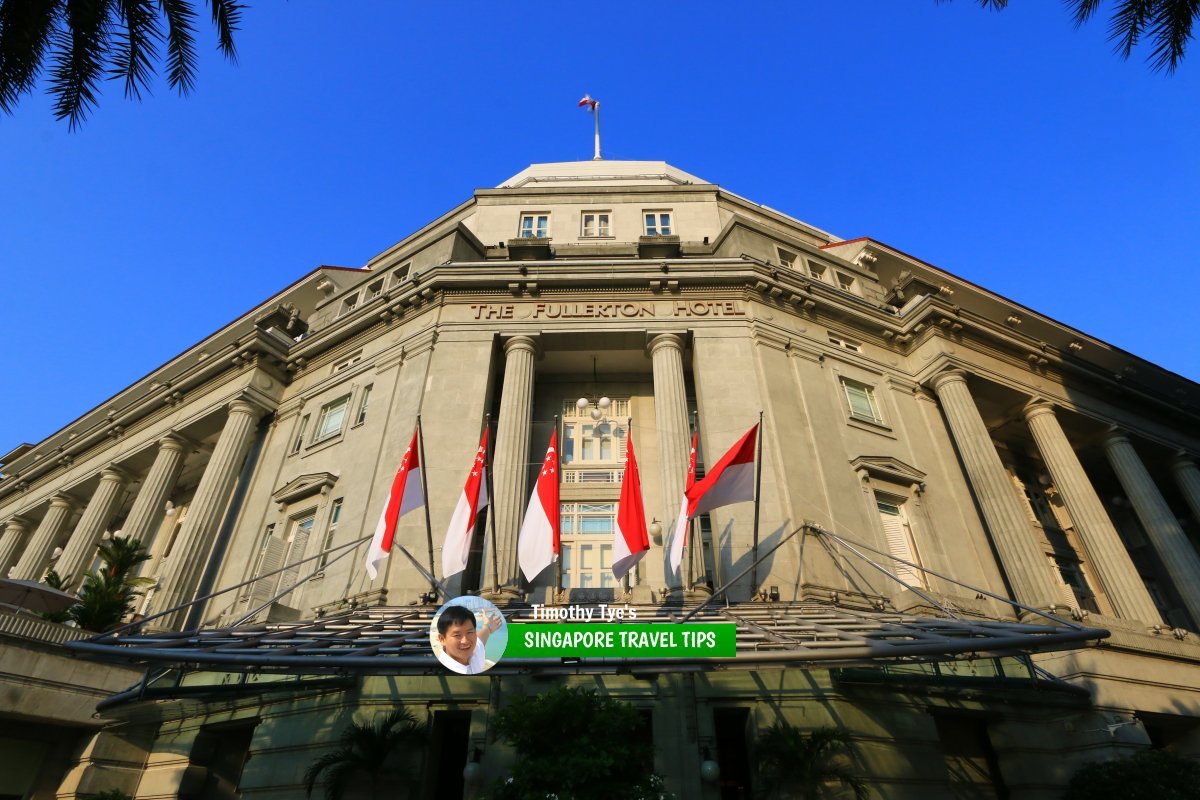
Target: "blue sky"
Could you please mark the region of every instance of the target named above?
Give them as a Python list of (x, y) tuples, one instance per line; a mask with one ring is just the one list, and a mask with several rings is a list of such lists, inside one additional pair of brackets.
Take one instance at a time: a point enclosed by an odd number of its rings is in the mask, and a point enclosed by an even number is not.
[(142, 103), (125, 101), (118, 83), (107, 84), (99, 107), (79, 133), (53, 120), (43, 95), (28, 97), (13, 116), (0, 119), (0, 259), (5, 285), (0, 345), (0, 454), (23, 441), (37, 442), (319, 264), (357, 266), (434, 217), (534, 162), (590, 158), (592, 121), (574, 103), (585, 91), (602, 100), (606, 157), (663, 160), (845, 238), (869, 235), (1194, 380), (1200, 379), (1200, 349), (1195, 344), (1196, 248), (1200, 51), (1173, 77), (1112, 56), (1103, 18), (1077, 31), (1059, 2), (1019, 2), (1003, 13), (984, 12), (971, 0), (859, 0), (730, 5), (714, 3), (354, 3), (264, 0), (245, 13), (237, 66), (219, 59), (211, 30), (201, 29), (202, 61), (196, 93), (181, 100), (160, 83)]

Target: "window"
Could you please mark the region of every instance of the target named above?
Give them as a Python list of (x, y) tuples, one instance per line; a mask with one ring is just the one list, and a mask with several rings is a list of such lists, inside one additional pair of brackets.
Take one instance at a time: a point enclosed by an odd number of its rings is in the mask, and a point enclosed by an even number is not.
[(549, 213), (531, 213), (522, 215), (520, 223), (519, 237), (524, 238), (547, 238), (549, 235), (548, 227), (549, 223)]
[(844, 379), (842, 383), (849, 407), (850, 413), (852, 418), (876, 424), (883, 422), (872, 386)]
[(829, 334), (828, 341), (836, 347), (857, 353), (861, 353), (861, 345), (856, 342), (842, 338), (833, 334)]
[(561, 508), (561, 527), (562, 537), (560, 551), (562, 566), (562, 585), (563, 589), (584, 588), (610, 588), (615, 586), (615, 580), (611, 570), (612, 552), (612, 539), (615, 529), (616, 503), (582, 503), (562, 503)]
[[(295, 564), (304, 558), (308, 540), (315, 522), (315, 509), (291, 520), (288, 531), (288, 537), (284, 544), (286, 554), (281, 565), (289, 567), (279, 577), (277, 592), (294, 586), (299, 576), (301, 568), (309, 566)], [(290, 596), (286, 595), (279, 600), (285, 604), (291, 605), (295, 602), (294, 593)], [(273, 582), (269, 579), (265, 582), (269, 584)]]
[(603, 483), (620, 482), (622, 474), (621, 467), (625, 459), (627, 438), (626, 421), (629, 416), (629, 399), (612, 399), (609, 407), (599, 420), (593, 418), (589, 410), (580, 410), (573, 400), (564, 401), (561, 456), (564, 467), (563, 480), (568, 483), (598, 482)]
[(316, 569), (323, 570), (328, 562), (329, 557), (327, 552), (332, 546), (340, 520), (342, 510), (343, 498), (337, 498), (332, 502), (327, 530), (322, 544), (321, 551), (322, 555), (317, 561)]
[(322, 441), (340, 433), (350, 401), (350, 396), (346, 395), (322, 407), (318, 420), (314, 443)]
[(795, 269), (796, 262), (798, 257), (796, 253), (781, 248), (777, 248), (780, 264), (784, 267), (791, 269)]
[(812, 278), (821, 281), (826, 281), (826, 267), (810, 262), (809, 265), (809, 272)]
[(855, 285), (855, 279), (851, 276), (845, 274), (839, 271), (835, 271), (835, 274), (838, 287), (844, 291), (853, 292)]
[(361, 350), (335, 364), (332, 371), (335, 374), (345, 370), (353, 366), (361, 361)]
[(610, 222), (611, 212), (605, 211), (600, 212), (585, 212), (582, 216), (582, 229), (581, 236), (585, 238), (595, 238), (610, 237), (611, 233)]
[(383, 293), (384, 281), (382, 278), (368, 285), (367, 290), (367, 300), (370, 300), (380, 296)]
[(303, 445), (304, 438), (310, 419), (310, 415), (305, 415), (300, 418), (296, 431), (296, 434), (291, 447), (290, 453), (295, 453), (299, 452)]
[(668, 211), (644, 211), (645, 229), (645, 235), (650, 236), (660, 235), (664, 236), (672, 234), (671, 213)]
[(392, 286), (398, 286), (408, 279), (411, 271), (411, 262), (409, 262), (400, 267), (393, 272), (392, 279)]
[[(893, 557), (916, 564), (919, 564), (910, 526), (901, 503), (877, 494), (876, 499), (877, 509), (879, 513), (888, 551)], [(892, 573), (909, 585), (927, 589), (927, 583), (923, 572), (898, 561), (893, 561), (886, 565)]]
[(359, 292), (354, 292), (343, 299), (341, 307), (340, 306), (339, 316), (347, 314), (354, 310), (358, 303), (359, 296)]
[(371, 393), (373, 388), (373, 384), (365, 386), (360, 399), (359, 405), (354, 424), (355, 426), (363, 424), (367, 417), (368, 406)]

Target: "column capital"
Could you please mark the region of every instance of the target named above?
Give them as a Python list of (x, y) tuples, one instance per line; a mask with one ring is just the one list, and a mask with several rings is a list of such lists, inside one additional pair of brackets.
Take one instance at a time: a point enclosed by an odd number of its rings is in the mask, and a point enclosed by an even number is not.
[(1027, 422), (1036, 417), (1048, 414), (1054, 416), (1057, 407), (1051, 402), (1039, 397), (1032, 398), (1023, 408), (1022, 413), (1024, 418)]
[(1123, 429), (1116, 425), (1111, 425), (1106, 430), (1103, 437), (1103, 441), (1105, 445), (1118, 444), (1122, 443), (1131, 444), (1128, 434)]
[(257, 419), (270, 410), (253, 400), (252, 398), (245, 395), (242, 395), (230, 401), (227, 405), (228, 413), (231, 414), (238, 413), (247, 414)]
[(184, 452), (191, 446), (191, 442), (183, 436), (174, 431), (170, 431), (157, 440), (157, 444), (160, 449), (175, 450), (173, 451)]
[(122, 483), (128, 480), (130, 476), (124, 469), (111, 465), (102, 469), (99, 474), (100, 480), (115, 483)]
[(929, 380), (929, 385), (933, 388), (935, 392), (939, 392), (944, 386), (953, 382), (966, 384), (967, 378), (967, 372), (958, 368), (952, 368), (938, 373)]
[(52, 508), (56, 507), (74, 511), (77, 505), (77, 501), (69, 495), (61, 492), (51, 496), (49, 503)]
[(666, 332), (651, 335), (648, 339), (646, 351), (649, 356), (653, 357), (654, 353), (661, 349), (668, 348), (677, 350), (682, 352), (685, 346), (685, 334), (681, 332)]
[(540, 353), (540, 345), (539, 338), (534, 335), (521, 334), (510, 336), (504, 340), (504, 351), (506, 355), (518, 350), (523, 350), (533, 354), (536, 358)]
[(3, 530), (15, 530), (28, 531), (32, 524), (27, 518), (17, 515), (6, 520), (3, 526)]
[(1183, 470), (1193, 469), (1197, 468), (1195, 457), (1185, 450), (1182, 449), (1175, 452), (1170, 461), (1170, 466), (1173, 472), (1179, 472)]

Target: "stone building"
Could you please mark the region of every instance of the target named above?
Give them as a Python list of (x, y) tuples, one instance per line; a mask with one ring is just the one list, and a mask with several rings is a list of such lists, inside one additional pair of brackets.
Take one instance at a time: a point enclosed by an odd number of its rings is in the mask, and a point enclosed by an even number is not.
[[(481, 781), (501, 776), (513, 757), (488, 731), (505, 693), (536, 693), (558, 682), (597, 688), (645, 710), (657, 768), (677, 797), (751, 797), (753, 740), (778, 718), (805, 728), (838, 725), (856, 737), (855, 767), (878, 797), (1055, 797), (1081, 763), (1153, 746), (1200, 753), (1200, 555), (1199, 386), (870, 238), (844, 240), (660, 162), (595, 161), (534, 165), (432, 221), (358, 269), (321, 266), (46, 439), (0, 457), (0, 574), (37, 581), (51, 565), (78, 585), (102, 538), (117, 530), (146, 542), (153, 556), (141, 573), (154, 581), (137, 608), (149, 631), (287, 631), (290, 625), (398, 610), (427, 618), (433, 607), (424, 513), (401, 519), (397, 550), (373, 583), (361, 567), (365, 544), (342, 547), (371, 533), (419, 414), (424, 437), (429, 523), (437, 550), (489, 413), (494, 433), (492, 525), (480, 527), (468, 571), (440, 586), (440, 598), (479, 591), (504, 603), (632, 601), (669, 617), (739, 575), (720, 604), (784, 655), (736, 669), (499, 671), (489, 679), (449, 676), (432, 661), (391, 674), (203, 662), (183, 638), (176, 662), (73, 656), (63, 643), (88, 634), (14, 612), (0, 612), (0, 797), (73, 797), (117, 787), (139, 798), (300, 797), (303, 771), (348, 721), (400, 704), (429, 713), (434, 731), (415, 796), (473, 795), (484, 783), (462, 779), (462, 767), (478, 758)], [(1097, 645), (990, 657), (818, 664), (788, 657), (787, 624), (819, 607), (865, 619), (957, 615), (969, 621), (1018, 621), (1017, 611), (987, 593), (1111, 634)], [(663, 543), (680, 505), (693, 418), (710, 464), (763, 415), (758, 528), (749, 503), (718, 509), (701, 522), (680, 577), (665, 568)], [(560, 425), (563, 533), (561, 566), (522, 586), (514, 550), (531, 480), (554, 424)], [(616, 583), (607, 569), (627, 431), (634, 430), (653, 548), (627, 582)], [(872, 568), (845, 543), (871, 546), (900, 581)], [(806, 521), (843, 538), (788, 536)], [(701, 780), (703, 761), (718, 761), (721, 778)]]

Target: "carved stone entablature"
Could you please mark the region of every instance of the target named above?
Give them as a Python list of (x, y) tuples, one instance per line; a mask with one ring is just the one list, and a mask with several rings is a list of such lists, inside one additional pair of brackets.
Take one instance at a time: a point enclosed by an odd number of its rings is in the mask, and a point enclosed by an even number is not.
[(863, 455), (851, 460), (851, 466), (864, 482), (870, 478), (877, 478), (896, 484), (909, 486), (918, 493), (924, 492), (926, 473), (893, 457), (887, 456), (867, 456)]
[(302, 475), (290, 481), (272, 494), (272, 499), (282, 507), (296, 502), (310, 496), (318, 494), (325, 495), (337, 482), (339, 476), (326, 472)]

